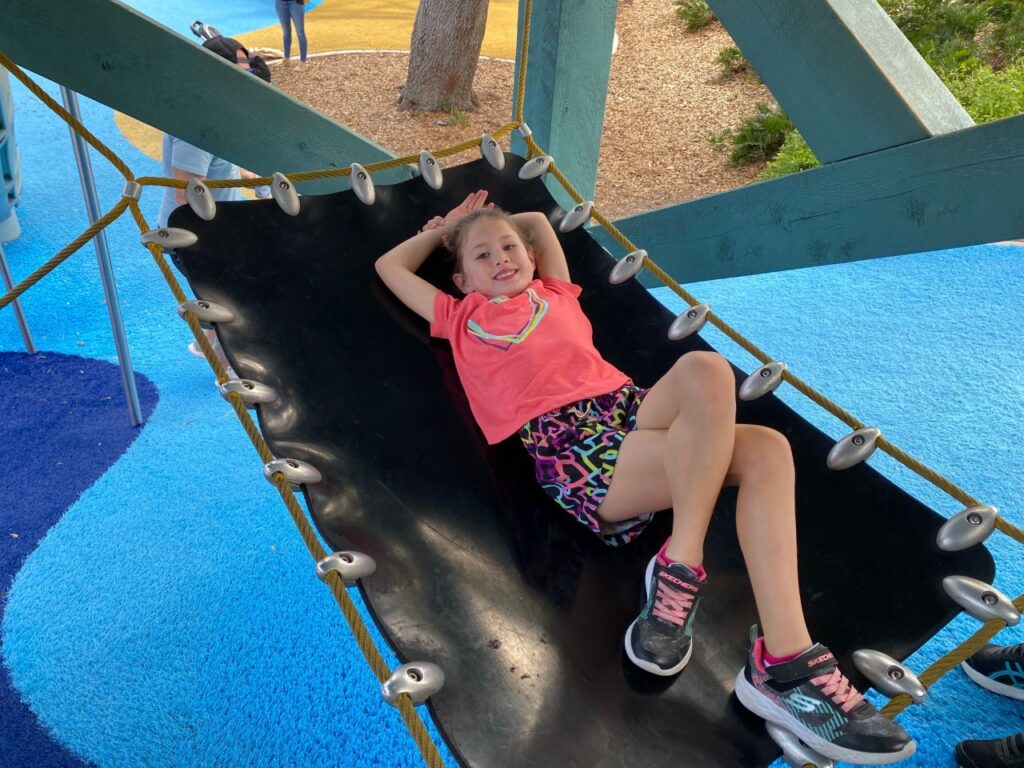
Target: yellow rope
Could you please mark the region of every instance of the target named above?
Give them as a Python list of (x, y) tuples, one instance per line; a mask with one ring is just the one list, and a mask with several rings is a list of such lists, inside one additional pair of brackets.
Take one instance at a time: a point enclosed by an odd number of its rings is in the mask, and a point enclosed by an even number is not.
[[(122, 198), (114, 208), (42, 267), (0, 299), (0, 309), (9, 304), (129, 208), (141, 232), (149, 230), (136, 200)], [(391, 673), (371, 638), (339, 575), (331, 572), (326, 580), (368, 664), (382, 683)], [(0, 52), (0, 63), (105, 157), (131, 182), (131, 169), (19, 69), (12, 61)], [(282, 472), (271, 478), (311, 555), (318, 563), (326, 554)], [(525, 0), (523, 30), (513, 123), (506, 124), (491, 134), (497, 139), (524, 122), (523, 114), (533, 0)], [(978, 649), (1002, 627), (1004, 622), (990, 622), (957, 650), (936, 662), (920, 677), (926, 686)], [(443, 766), (440, 755), (407, 695), (401, 695), (396, 704), (426, 763), (434, 768)], [(976, 503), (970, 496), (887, 441), (879, 439), (878, 446), (967, 505)], [(238, 393), (231, 393), (228, 398), (249, 439), (265, 464), (274, 458)], [(862, 423), (787, 371), (782, 378), (851, 427), (859, 428)], [(228, 379), (226, 373), (193, 312), (185, 312), (185, 320), (221, 384)], [(712, 313), (708, 321), (759, 361), (766, 364), (771, 358)], [(180, 303), (187, 299), (158, 246), (149, 243), (148, 248), (176, 300)], [(648, 257), (645, 267), (690, 306), (699, 302)], [(285, 174), (294, 182), (321, 180), (349, 176), (350, 167)], [(270, 183), (271, 176), (244, 180), (206, 180), (209, 188), (254, 187)], [(627, 252), (637, 247), (595, 208), (592, 215)], [(367, 164), (368, 173), (418, 162), (418, 154)], [(144, 186), (185, 188), (185, 180), (143, 176), (135, 181)], [(554, 162), (549, 170), (577, 204), (584, 200)], [(476, 139), (432, 153), (441, 159), (476, 147)], [(904, 709), (910, 697), (895, 697), (882, 711), (891, 717)], [(996, 527), (1024, 544), (1024, 533), (1000, 518)], [(525, 137), (529, 157), (544, 153), (531, 137)], [(1014, 601), (1020, 609), (1024, 596)]]
[[(929, 688), (947, 672), (955, 667), (978, 651), (1002, 629), (1007, 626), (1006, 622), (999, 619), (988, 620), (974, 635), (957, 648), (937, 660), (918, 677), (925, 687)], [(900, 694), (892, 699), (881, 711), (883, 715), (892, 719), (909, 706), (913, 702), (908, 695)], [(1012, 601), (1019, 611), (1024, 611), (1024, 593)]]
[(54, 100), (30, 78), (11, 60), (0, 51), (0, 65), (7, 69), (12, 74), (45, 104), (78, 133), (116, 168), (122, 173), (126, 180), (131, 181), (133, 177), (131, 170), (113, 151), (109, 149), (64, 108)]
[(128, 206), (127, 198), (121, 198), (108, 213), (94, 223), (68, 245), (5, 294), (0, 297), (0, 310), (15, 300), (77, 251), (111, 222), (117, 219)]
[(519, 124), (524, 123), (524, 106), (530, 34), (532, 13), (532, 0), (525, 0), (524, 9), (523, 34), (520, 42), (519, 59), (520, 68), (516, 88), (516, 97), (513, 115), (515, 121)]

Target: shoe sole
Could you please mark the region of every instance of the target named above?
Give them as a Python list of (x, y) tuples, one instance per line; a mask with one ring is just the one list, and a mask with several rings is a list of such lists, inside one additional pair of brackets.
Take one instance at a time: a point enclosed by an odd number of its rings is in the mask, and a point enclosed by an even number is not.
[[(624, 644), (627, 655), (634, 664), (649, 673), (661, 676), (672, 676), (681, 672), (687, 665), (691, 657), (694, 645), (692, 638), (688, 649), (682, 660), (676, 666), (665, 669), (650, 662), (637, 658), (633, 653), (631, 640), (634, 627), (638, 619), (635, 619), (630, 625), (625, 635)], [(650, 599), (649, 586), (656, 558), (652, 558), (646, 570), (643, 590), (645, 602)]]
[(1019, 700), (1024, 700), (1024, 688), (1003, 684), (988, 677), (974, 669), (965, 662), (961, 662), (961, 666), (966, 675), (974, 682), (980, 686), (990, 691), (1003, 696)]
[(908, 758), (916, 752), (916, 742), (912, 740), (902, 749), (896, 752), (877, 753), (860, 751), (841, 747), (817, 735), (798, 720), (790, 713), (784, 710), (761, 693), (749, 683), (741, 669), (736, 679), (735, 693), (743, 706), (763, 719), (788, 730), (799, 738), (809, 747), (823, 756), (836, 761), (866, 765), (882, 765), (897, 762)]

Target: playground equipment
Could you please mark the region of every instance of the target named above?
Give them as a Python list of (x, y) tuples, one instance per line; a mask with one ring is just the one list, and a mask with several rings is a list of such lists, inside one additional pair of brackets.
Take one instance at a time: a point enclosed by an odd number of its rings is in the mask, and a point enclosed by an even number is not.
[[(821, 223), (812, 223), (804, 230), (802, 222), (805, 218), (816, 219), (823, 218), (831, 220), (831, 224), (839, 226), (840, 237), (838, 241), (827, 240), (817, 247), (803, 250), (798, 258), (805, 259), (809, 263), (823, 260), (838, 260), (842, 257), (855, 258), (870, 255), (884, 255), (885, 249), (900, 248), (913, 244), (908, 250), (920, 250), (924, 247), (938, 247), (926, 245), (936, 239), (948, 238), (941, 244), (945, 246), (963, 244), (963, 240), (956, 241), (951, 230), (956, 229), (956, 238), (971, 237), (976, 236), (980, 238), (972, 242), (988, 241), (1010, 236), (999, 232), (1006, 232), (1014, 223), (1020, 221), (1020, 200), (1006, 200), (1012, 196), (998, 197), (998, 190), (1010, 188), (1010, 177), (1006, 175), (1019, 171), (1020, 160), (1014, 157), (1010, 149), (1010, 142), (1019, 140), (1022, 130), (1022, 125), (1019, 119), (996, 124), (999, 128), (982, 127), (962, 131), (958, 134), (931, 138), (884, 152), (874, 152), (861, 146), (857, 146), (850, 136), (845, 137), (850, 140), (847, 146), (838, 149), (834, 164), (802, 176), (772, 184), (767, 184), (722, 196), (713, 204), (706, 201), (700, 201), (673, 209), (652, 214), (650, 218), (646, 218), (624, 223), (621, 228), (604, 219), (599, 212), (590, 207), (589, 212), (593, 218), (606, 227), (609, 232), (608, 237), (618, 243), (627, 253), (633, 255), (633, 262), (628, 262), (630, 267), (637, 265), (644, 266), (654, 275), (670, 282), (671, 287), (690, 304), (696, 309), (698, 302), (677, 284), (669, 278), (663, 268), (650, 259), (641, 259), (637, 254), (638, 250), (627, 232), (627, 226), (646, 227), (651, 222), (670, 220), (674, 217), (685, 217), (687, 224), (682, 236), (678, 238), (683, 244), (681, 248), (685, 249), (688, 243), (710, 239), (710, 244), (706, 243), (692, 250), (699, 258), (702, 253), (715, 252), (732, 258), (720, 258), (721, 263), (731, 263), (730, 269), (741, 269), (742, 255), (751, 251), (744, 251), (747, 236), (752, 238), (749, 242), (761, 242), (757, 240), (758, 234), (763, 235), (766, 242), (759, 245), (766, 253), (776, 248), (781, 251), (785, 249), (785, 243), (792, 238), (793, 227), (800, 229), (800, 238), (810, 236), (819, 235), (826, 231), (818, 228)], [(389, 187), (383, 186), (389, 180), (388, 171), (393, 176), (411, 176), (410, 166), (417, 162), (419, 158), (398, 158), (375, 162), (352, 155), (338, 153), (329, 164), (335, 169), (321, 172), (287, 174), (287, 179), (300, 185), (306, 182), (318, 181), (327, 186), (333, 181), (350, 176), (353, 172), (364, 175), (364, 195), (357, 201), (354, 195), (345, 195), (337, 201), (328, 204), (325, 199), (324, 205), (338, 205), (347, 210), (359, 210), (358, 205), (367, 205), (365, 190), (365, 180), (371, 178), (378, 180), (376, 191), (375, 197), (381, 199), (374, 204), (382, 207), (376, 209), (370, 206), (366, 216), (388, 217), (386, 221), (390, 224), (395, 213), (386, 204)], [(562, 131), (566, 125), (552, 116), (557, 113), (553, 110), (539, 112), (542, 117), (546, 116), (551, 119), (551, 124), (543, 128), (543, 135), (552, 143), (542, 142), (535, 122), (532, 134), (523, 122), (525, 94), (529, 91), (524, 88), (524, 83), (529, 83), (528, 56), (523, 54), (520, 58), (519, 96), (517, 103), (515, 126), (518, 130), (520, 139), (530, 153), (540, 158), (549, 157), (545, 152), (551, 152), (551, 155), (560, 160), (556, 163), (547, 162), (546, 166), (549, 176), (558, 180), (564, 187), (564, 195), (573, 200), (574, 205), (565, 206), (574, 209), (580, 206), (580, 214), (575, 218), (584, 219), (583, 212), (589, 209), (585, 200), (569, 182), (561, 164), (561, 153), (550, 148), (565, 141), (567, 151), (571, 144), (586, 144), (585, 138), (578, 138), (583, 134), (574, 134), (572, 138), (567, 138)], [(1004, 221), (988, 230), (981, 229), (977, 222), (967, 235), (956, 227), (956, 220), (962, 215), (957, 211), (943, 210), (948, 212), (949, 218), (943, 213), (933, 222), (929, 219), (933, 207), (952, 195), (963, 195), (964, 176), (961, 169), (953, 159), (953, 153), (963, 150), (978, 162), (973, 167), (981, 166), (992, 171), (992, 176), (986, 179), (986, 188), (992, 191), (992, 198), (986, 192), (984, 203), (977, 203), (973, 200), (967, 201), (963, 207), (971, 211), (983, 208), (990, 212), (992, 208), (1000, 208), (1004, 214), (1011, 214), (1010, 225)], [(962, 580), (953, 583), (948, 591), (964, 600), (964, 604), (970, 606), (970, 610), (989, 619), (983, 630), (948, 658), (943, 660), (943, 664), (954, 665), (962, 658), (967, 656), (986, 639), (999, 627), (1015, 619), (1014, 611), (1020, 607), (1021, 598), (1016, 599), (1017, 607), (1013, 610), (1006, 608), (1006, 601), (1000, 598), (991, 588), (985, 587), (975, 590), (971, 584)], [(264, 460), (268, 463), (278, 457), (262, 439), (244, 410), (243, 401), (250, 393), (259, 391), (261, 397), (268, 397), (264, 390), (243, 379), (240, 383), (228, 384), (226, 373), (220, 366), (200, 332), (199, 323), (202, 319), (194, 309), (185, 309), (183, 313), (190, 326), (197, 336), (197, 341), (203, 349), (217, 374), (218, 381), (225, 385), (225, 393), (243, 422)], [(88, 230), (89, 235), (129, 208), (138, 222), (141, 230), (146, 232), (150, 241), (168, 237), (174, 233), (164, 234), (160, 231), (152, 231), (148, 229), (138, 210), (137, 200), (142, 188), (146, 186), (160, 186), (175, 185), (175, 182), (159, 179), (135, 179), (130, 172), (126, 172), (127, 183), (124, 197), (107, 216), (97, 221), (96, 225)], [(851, 445), (856, 448), (862, 448), (870, 442), (862, 431), (865, 426), (833, 404), (829, 403), (805, 386), (792, 373), (776, 368), (762, 368), (768, 371), (773, 384), (784, 381), (795, 386), (813, 398), (854, 429), (845, 445)], [(207, 226), (194, 221), (193, 231), (200, 234), (200, 241), (197, 247), (200, 251), (206, 247), (203, 243), (204, 237), (215, 244), (218, 237), (229, 235), (232, 242), (237, 243), (237, 237), (246, 227), (253, 228), (255, 223), (238, 219), (238, 227), (221, 229), (220, 223), (236, 215), (234, 207), (226, 206), (218, 215), (217, 227)], [(977, 500), (973, 499), (965, 492), (952, 486), (924, 468), (883, 439), (874, 440), (875, 445), (891, 453), (905, 464), (927, 476), (942, 487), (947, 489), (959, 502), (970, 507), (977, 506)], [(319, 544), (309, 529), (304, 516), (291, 494), (289, 487), (292, 481), (282, 472), (271, 470), (270, 474), (276, 486), (285, 498), (303, 533), (308, 545), (316, 557)], [(770, 366), (777, 362), (740, 337), (713, 314), (702, 311), (700, 314), (742, 344), (764, 366)], [(845, 231), (850, 231), (863, 233), (865, 229), (866, 216), (877, 215), (880, 211), (885, 213), (885, 220), (892, 222), (893, 227), (879, 227), (875, 221), (869, 234), (859, 240), (842, 241)], [(592, 250), (580, 266), (598, 273), (612, 270), (607, 258)], [(552, 204), (544, 199), (521, 197), (509, 193), (507, 204), (511, 209), (528, 201), (535, 206), (553, 212)], [(346, 603), (341, 577), (334, 571), (327, 571), (326, 579), (344, 607)], [(803, 216), (794, 216), (793, 209), (798, 208), (813, 197), (817, 197), (820, 202), (815, 202), (813, 207), (824, 205), (819, 215)], [(529, 36), (530, 3), (525, 3), (524, 8), (523, 41), (525, 50), (532, 50), (532, 46), (537, 44), (536, 39)], [(407, 695), (399, 694), (394, 698), (410, 722), (416, 723), (412, 708), (412, 698)], [(884, 668), (886, 672), (885, 677), (896, 679), (906, 679), (907, 671), (894, 667), (883, 660), (882, 664), (874, 664), (874, 668)], [(217, 328), (227, 342), (226, 347), (230, 354), (241, 355), (245, 346), (233, 353), (230, 343), (232, 328), (227, 324), (223, 329)], [(1020, 532), (1001, 519), (994, 523), (1000, 530), (1020, 540), (1021, 536)], [(418, 738), (418, 742), (430, 762), (436, 762), (436, 753), (423, 744), (421, 739), (422, 731), (411, 725)], [(469, 170), (470, 178), (462, 181), (463, 189), (474, 184), (485, 175), (480, 169)], [(358, 168), (339, 168), (339, 157), (361, 159), (363, 164)], [(900, 694), (890, 707), (889, 711), (892, 715), (911, 698), (911, 693)], [(921, 676), (922, 682), (928, 685), (941, 673), (941, 665), (937, 665)], [(151, 244), (150, 248), (165, 274), (173, 282), (173, 277), (155, 246)], [(244, 138), (240, 138), (238, 152), (250, 151), (259, 154), (259, 150)], [(738, 213), (730, 211), (722, 213), (722, 206), (728, 209), (730, 201), (742, 202), (747, 206)], [(137, 116), (147, 108), (155, 106), (151, 102), (147, 105), (137, 94), (133, 94), (127, 99), (134, 106), (132, 99), (139, 98)], [(880, 201), (876, 199), (879, 187), (895, 190), (888, 201)], [(827, 204), (841, 201), (848, 204), (846, 208), (840, 207), (840, 214), (827, 211)], [(976, 526), (971, 515), (978, 517), (978, 512), (966, 508), (963, 514), (968, 526)], [(10, 292), (0, 301), (0, 305), (8, 303), (23, 291), (23, 287)], [(196, 271), (196, 281), (197, 291), (204, 302), (210, 298), (198, 288), (203, 285), (202, 276)], [(927, 188), (918, 188), (914, 186), (914, 178), (922, 178), (927, 176), (931, 182)], [(269, 103), (270, 96), (260, 91), (261, 86), (254, 84), (252, 94)], [(568, 20), (562, 18), (558, 27), (559, 33), (570, 37)], [(900, 200), (907, 205), (896, 214), (887, 209), (893, 206), (892, 199)], [(511, 126), (504, 126), (492, 132), (492, 137), (500, 138), (511, 130)], [(211, 66), (209, 62), (193, 58), (187, 60), (200, 69)], [(569, 4), (556, 4), (551, 7), (558, 6), (557, 12), (546, 9), (541, 13), (563, 13)], [(268, 176), (244, 185), (265, 184), (271, 182), (268, 166)], [(938, 128), (964, 127), (951, 118), (952, 122), (939, 124)], [(240, 356), (237, 361), (243, 374), (250, 372), (244, 359)], [(707, 236), (708, 228), (721, 227), (718, 238)], [(659, 236), (663, 242), (668, 236), (669, 229), (665, 229), (652, 238), (658, 243)], [(371, 657), (371, 662), (383, 678), (389, 676), (388, 671), (380, 669), (379, 665)], [(918, 122), (918, 133), (939, 133), (928, 126), (922, 127)], [(796, 190), (799, 195), (775, 198), (776, 192), (768, 191), (774, 188), (779, 195)], [(905, 134), (901, 135), (894, 131), (893, 135), (899, 135), (903, 142), (913, 142), (914, 138), (923, 139), (921, 135), (907, 139)], [(5, 35), (0, 37), (0, 47), (6, 48), (9, 42), (16, 45), (13, 40), (9, 41)], [(332, 131), (321, 125), (323, 135), (340, 136), (336, 131)], [(442, 159), (451, 153), (446, 151), (435, 151), (433, 157)], [(223, 71), (216, 73), (223, 83), (229, 82), (227, 73)], [(442, 206), (444, 201), (443, 196), (432, 200), (431, 205)], [(869, 188), (858, 186), (848, 189), (843, 185), (851, 182), (857, 182)], [(245, 163), (251, 167), (266, 167), (266, 156), (262, 163)], [(264, 420), (264, 411), (269, 414), (273, 413), (272, 409), (261, 406), (260, 417)], [(184, 296), (178, 288), (174, 293), (180, 302), (186, 301)], [(290, 147), (289, 152), (308, 151), (307, 147)], [(741, 221), (745, 222), (745, 231), (742, 227), (734, 230), (729, 229)], [(773, 238), (768, 235), (774, 228), (783, 230)], [(907, 168), (914, 169), (916, 174), (910, 174), (910, 181), (906, 181), (909, 174), (903, 173)], [(162, 119), (157, 109), (155, 115), (163, 122), (170, 123), (174, 118)], [(212, 145), (206, 148), (230, 156), (230, 152), (222, 152)], [(834, 136), (832, 130), (823, 130), (822, 135), (828, 137)], [(572, 165), (572, 153), (568, 151), (566, 165)], [(783, 199), (788, 201), (789, 209), (779, 208)], [(311, 199), (309, 203), (314, 211), (320, 203)], [(920, 642), (920, 638), (908, 640), (909, 647), (913, 648), (915, 642)], [(171, 41), (160, 38), (153, 38), (161, 40), (161, 45), (170, 46)], [(859, 156), (841, 163), (839, 161), (840, 157), (853, 157), (854, 154)], [(453, 187), (446, 187), (444, 194), (452, 194), (451, 189), (458, 189), (457, 185)], [(661, 253), (652, 245), (646, 249), (651, 253)], [(901, 111), (904, 118), (913, 111), (908, 108)], [(67, 257), (73, 249), (60, 252), (59, 256)], [(282, 106), (280, 111), (286, 115), (291, 107)], [(832, 10), (832, 24), (836, 25), (836, 12)], [(185, 138), (191, 140), (191, 135), (174, 131)], [(771, 261), (773, 268), (779, 268), (780, 261)], [(891, 104), (886, 109), (899, 111), (898, 107)], [(681, 252), (674, 252), (677, 261), (682, 259)], [(136, 24), (137, 20), (124, 20), (125, 24)], [(488, 177), (496, 185), (500, 183), (500, 179)], [(328, 486), (336, 481), (328, 474)], [(687, 343), (697, 343), (691, 334)], [(30, 60), (35, 56), (32, 52), (25, 52)], [(305, 119), (313, 123), (316, 119), (307, 115)], [(196, 131), (195, 125), (185, 128), (189, 131)], [(635, 283), (630, 283), (629, 291), (636, 289)], [(206, 286), (205, 290), (215, 292), (217, 289)], [(945, 556), (938, 557), (946, 562), (952, 561)], [(24, 16), (31, 16), (31, 11), (24, 10)], [(854, 215), (850, 213), (849, 206), (858, 212)], [(986, 613), (986, 606), (997, 610)], [(771, 402), (772, 399), (755, 401), (761, 403)], [(756, 382), (762, 377), (758, 372), (754, 381)], [(188, 220), (188, 213), (183, 211), (184, 220)], [(760, 71), (764, 66), (754, 61)], [(865, 451), (856, 452), (861, 459)], [(976, 560), (972, 568), (979, 568), (979, 564)], [(187, 251), (183, 251), (183, 258), (188, 259)], [(882, 141), (893, 141), (892, 135)], [(190, 269), (199, 270), (198, 266), (193, 264)], [(865, 151), (869, 153), (863, 157), (858, 154)], [(808, 3), (819, 8), (825, 5)], [(981, 563), (980, 571), (985, 571), (984, 564)], [(596, 151), (589, 156), (596, 159)], [(47, 267), (51, 269), (57, 264), (53, 263)], [(418, 180), (408, 184), (421, 184)], [(763, 750), (765, 746), (761, 745), (756, 749)], [(102, 85), (98, 85), (97, 90), (103, 90)], [(981, 190), (977, 184), (972, 189)], [(551, 99), (563, 97), (551, 95)], [(801, 209), (799, 213), (805, 213), (807, 209)], [(840, 448), (840, 454), (848, 452)], [(678, 346), (676, 353), (684, 348)], [(196, 51), (186, 56), (195, 56)], [(997, 181), (991, 186), (993, 177)], [(365, 232), (365, 226), (358, 231)], [(353, 613), (346, 609), (346, 615)], [(718, 213), (713, 209), (718, 205)], [(664, 250), (672, 256), (668, 248)], [(901, 653), (907, 649), (902, 649), (896, 653)], [(446, 727), (442, 718), (442, 728)], [(877, 179), (873, 178), (876, 174), (880, 174)], [(877, 660), (878, 656), (868, 657)], [(548, 20), (553, 17), (542, 16)], [(81, 237), (75, 242), (80, 244)], [(648, 245), (647, 241), (643, 241), (644, 246)], [(424, 217), (420, 217), (417, 221), (422, 221)], [(782, 741), (786, 741), (785, 737), (780, 737)], [(730, 757), (719, 755), (723, 759)], [(109, 8), (107, 13), (114, 13)], [(215, 67), (209, 72), (216, 72)], [(318, 133), (314, 129), (313, 136)], [(247, 364), (255, 368), (251, 362)], [(605, 14), (609, 13), (606, 6)], [(689, 218), (692, 211), (693, 219)], [(307, 200), (302, 200), (304, 206)], [(973, 593), (974, 599), (969, 599)], [(767, 752), (761, 752), (762, 757)], [(799, 201), (794, 205), (793, 200)], [(553, 82), (560, 82), (557, 78)], [(390, 211), (386, 215), (383, 211)], [(179, 216), (174, 223), (178, 223)], [(918, 230), (915, 235), (914, 228)], [(246, 108), (252, 108), (251, 104)]]

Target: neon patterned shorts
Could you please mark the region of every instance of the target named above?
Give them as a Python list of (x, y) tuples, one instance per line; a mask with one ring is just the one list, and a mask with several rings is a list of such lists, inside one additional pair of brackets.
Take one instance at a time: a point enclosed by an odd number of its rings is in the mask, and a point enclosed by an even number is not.
[(537, 417), (520, 429), (519, 437), (534, 461), (537, 479), (544, 491), (575, 518), (611, 546), (623, 545), (635, 538), (646, 526), (651, 518), (650, 514), (613, 524), (602, 521), (596, 513), (609, 488), (620, 446), (627, 433), (635, 429), (636, 415), (647, 389), (630, 384), (614, 392), (572, 403)]

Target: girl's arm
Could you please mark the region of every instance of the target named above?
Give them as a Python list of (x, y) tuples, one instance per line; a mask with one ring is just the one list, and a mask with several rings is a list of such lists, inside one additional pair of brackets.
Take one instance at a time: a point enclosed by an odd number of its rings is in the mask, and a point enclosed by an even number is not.
[(384, 283), (401, 302), (414, 312), (429, 322), (433, 322), (434, 302), (439, 289), (414, 273), (434, 250), (442, 246), (442, 239), (445, 228), (441, 227), (421, 232), (403, 242), (380, 257), (375, 263), (376, 271)]
[(539, 212), (526, 212), (512, 215), (514, 220), (531, 234), (533, 243), (533, 250), (536, 262), (538, 276), (542, 278), (547, 277), (555, 278), (570, 283), (570, 275), (564, 252), (558, 239), (546, 215)]
[(442, 246), (452, 224), (463, 216), (485, 206), (487, 193), (484, 189), (468, 195), (466, 199), (444, 217), (435, 216), (426, 224), (421, 232), (392, 249), (379, 258), (375, 264), (376, 271), (386, 285), (406, 306), (429, 322), (433, 322), (434, 303), (439, 289), (416, 275), (416, 271), (433, 251)]

